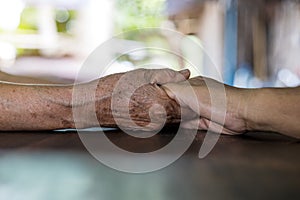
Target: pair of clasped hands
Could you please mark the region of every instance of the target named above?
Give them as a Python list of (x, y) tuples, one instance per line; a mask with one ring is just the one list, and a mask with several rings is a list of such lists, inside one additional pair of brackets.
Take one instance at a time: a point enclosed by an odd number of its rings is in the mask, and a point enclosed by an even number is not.
[[(194, 114), (195, 118), (182, 122), (181, 127), (188, 129), (195, 129), (196, 126), (198, 130), (208, 130), (208, 128), (212, 131), (219, 132), (220, 129), (223, 134), (228, 134), (232, 135), (244, 133), (246, 130), (246, 123), (240, 115), (239, 110), (234, 107), (235, 105), (240, 104), (245, 100), (239, 89), (225, 85), (212, 79), (201, 77), (197, 77), (190, 79), (190, 71), (186, 69), (178, 72), (170, 69), (139, 69), (143, 77), (148, 82), (154, 84), (158, 84), (167, 94), (171, 98), (175, 100), (178, 104), (191, 110)], [(211, 103), (210, 87), (208, 89), (207, 83), (217, 90), (223, 88), (223, 95), (215, 95), (213, 100), (216, 102), (225, 100), (224, 95), (226, 95), (226, 101), (225, 122), (224, 119), (224, 113), (213, 112), (215, 118), (211, 118), (213, 110)], [(215, 90), (216, 94), (219, 92)], [(218, 104), (214, 105), (218, 107)]]
[(232, 135), (242, 134), (248, 131), (260, 131), (275, 132), (300, 139), (300, 125), (299, 121), (300, 117), (300, 86), (291, 88), (270, 88), (248, 89), (240, 88), (229, 86), (212, 79), (199, 76), (189, 79), (190, 74), (189, 70), (183, 70), (178, 72), (170, 69), (153, 69), (149, 70), (141, 69), (136, 71), (137, 76), (147, 82), (159, 85), (167, 94), (170, 98), (175, 100), (180, 106), (189, 110), (194, 117), (182, 121), (181, 127), (189, 129), (209, 130), (214, 132)]

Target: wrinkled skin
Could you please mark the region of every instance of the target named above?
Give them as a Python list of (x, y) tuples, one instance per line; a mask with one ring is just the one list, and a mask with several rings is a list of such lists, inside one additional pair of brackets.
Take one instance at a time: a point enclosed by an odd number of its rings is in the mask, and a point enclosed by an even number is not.
[[(160, 127), (167, 118), (167, 123), (178, 123), (180, 119), (180, 109), (177, 103), (166, 95), (166, 93), (158, 86), (168, 82), (178, 82), (186, 79), (190, 76), (188, 71), (183, 71), (179, 73), (169, 69), (151, 70), (140, 69), (120, 74), (114, 74), (85, 84), (56, 86), (52, 85), (34, 85), (14, 84), (0, 83), (0, 130), (12, 131), (17, 130), (48, 130), (70, 128), (81, 128), (97, 126), (99, 125), (109, 127), (122, 127), (132, 130), (155, 130)], [(115, 86), (124, 74), (126, 78), (119, 87)], [(112, 98), (120, 101), (112, 106)], [(133, 95), (127, 92), (131, 90), (134, 91)], [(153, 120), (151, 124), (149, 110)], [(112, 108), (114, 108), (115, 115), (112, 114)], [(114, 90), (119, 88), (119, 93)], [(74, 96), (74, 88), (77, 92)], [(142, 83), (142, 85), (137, 85), (137, 83)], [(155, 109), (150, 109), (153, 105)], [(125, 114), (129, 111), (129, 115)]]
[[(180, 73), (168, 69), (152, 70), (139, 69), (125, 73), (114, 74), (102, 78), (98, 80), (83, 86), (82, 92), (81, 96), (86, 96), (94, 91), (96, 85), (95, 99), (96, 115), (100, 126), (105, 127), (119, 127), (130, 130), (139, 130), (150, 131), (159, 129), (165, 125), (173, 125), (179, 123), (181, 120), (181, 109), (178, 103), (167, 95), (160, 85), (169, 82), (176, 82), (186, 80), (189, 76), (189, 71), (184, 71)], [(186, 118), (192, 118), (194, 115), (189, 108), (182, 109), (182, 111)], [(93, 106), (92, 101), (82, 109), (87, 113), (92, 113)], [(89, 124), (89, 117), (85, 117), (87, 120), (82, 123), (82, 127), (94, 126), (98, 124)]]

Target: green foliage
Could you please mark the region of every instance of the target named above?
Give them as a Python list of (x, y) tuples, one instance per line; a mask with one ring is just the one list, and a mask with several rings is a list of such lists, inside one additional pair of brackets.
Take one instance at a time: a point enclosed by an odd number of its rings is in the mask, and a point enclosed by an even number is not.
[(164, 13), (164, 4), (165, 0), (117, 0), (116, 3), (115, 25), (116, 29), (115, 30), (117, 33), (120, 32), (131, 30), (139, 28), (152, 27), (158, 27), (164, 18), (163, 11)]
[(37, 28), (38, 18), (38, 10), (36, 8), (32, 7), (26, 7), (23, 11), (21, 15), (20, 22), (20, 26), (19, 24), (18, 30), (22, 30), (35, 31), (39, 28)]
[[(56, 15), (56, 21), (57, 31), (60, 33), (68, 33), (68, 23), (72, 22), (71, 21), (76, 19), (76, 11), (74, 10), (60, 10), (58, 9), (55, 11)], [(67, 17), (65, 21), (61, 21), (57, 20), (57, 19), (61, 13), (63, 13), (66, 12), (68, 16)]]

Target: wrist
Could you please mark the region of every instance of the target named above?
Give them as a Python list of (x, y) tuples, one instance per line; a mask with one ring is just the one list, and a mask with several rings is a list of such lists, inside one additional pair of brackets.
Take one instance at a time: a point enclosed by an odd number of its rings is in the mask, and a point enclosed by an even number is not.
[(50, 117), (49, 116), (50, 120), (54, 112), (56, 120), (54, 121), (49, 120), (50, 123), (59, 127), (53, 129), (55, 129), (60, 128), (58, 129), (69, 128), (73, 128), (75, 127), (73, 118), (72, 109), (72, 86), (51, 86), (43, 89), (41, 90), (45, 92), (40, 93), (40, 94), (45, 101), (46, 99), (48, 109), (45, 109), (50, 111), (46, 112)]
[(63, 108), (64, 111), (65, 109), (65, 113), (62, 113), (62, 123), (63, 127), (61, 128), (75, 128), (75, 124), (74, 122), (72, 108), (72, 97), (73, 87), (71, 86), (65, 86), (67, 87), (62, 87), (60, 92), (61, 96), (61, 101), (59, 102), (60, 104)]
[(268, 120), (270, 116), (266, 116), (268, 115), (271, 108), (269, 110), (269, 104), (270, 104), (269, 100), (271, 96), (271, 91), (268, 89), (262, 88), (264, 89), (245, 89), (245, 95), (244, 93), (245, 102), (242, 113), (243, 119), (245, 120), (246, 128), (249, 131), (272, 131), (272, 127), (270, 125)]

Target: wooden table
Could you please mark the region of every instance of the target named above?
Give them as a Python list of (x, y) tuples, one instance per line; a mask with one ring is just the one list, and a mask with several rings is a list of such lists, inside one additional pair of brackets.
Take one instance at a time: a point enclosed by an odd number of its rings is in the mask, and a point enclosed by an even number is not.
[[(36, 154), (42, 155), (40, 160), (34, 162), (40, 163), (45, 162), (43, 166), (52, 165), (46, 155), (60, 156), (64, 159), (71, 158), (82, 165), (86, 165), (86, 172), (90, 173), (94, 182), (89, 194), (94, 195), (95, 199), (223, 199), (300, 199), (300, 141), (273, 133), (250, 133), (240, 136), (221, 136), (218, 142), (210, 154), (202, 160), (198, 158), (198, 152), (206, 133), (198, 132), (196, 138), (190, 147), (181, 158), (171, 165), (161, 170), (145, 174), (129, 174), (116, 171), (101, 164), (88, 153), (76, 132), (1, 132), (0, 137), (0, 153), (2, 158), (0, 162), (10, 162), (6, 160), (17, 155), (23, 155), (29, 157)], [(137, 139), (127, 135), (119, 130), (115, 130), (106, 133), (110, 140), (121, 147), (133, 152), (146, 152), (160, 148), (168, 143), (174, 136), (175, 130), (165, 130), (149, 139)], [(16, 172), (22, 171), (22, 162), (16, 167)], [(1, 198), (1, 173), (0, 175), (0, 200)], [(56, 167), (54, 172), (60, 174)], [(37, 166), (35, 170), (41, 170)], [(61, 162), (56, 162), (56, 166)]]

